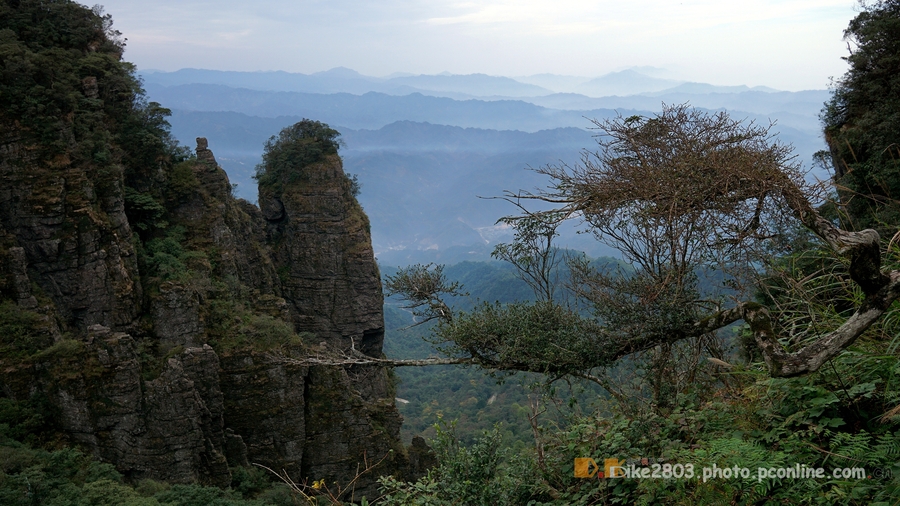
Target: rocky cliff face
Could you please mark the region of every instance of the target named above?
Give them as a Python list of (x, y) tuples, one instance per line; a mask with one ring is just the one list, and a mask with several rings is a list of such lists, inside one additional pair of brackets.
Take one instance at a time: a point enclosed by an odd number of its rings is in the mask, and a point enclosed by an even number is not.
[(24, 308), (35, 309), (38, 305), (33, 292), (39, 292), (53, 301), (56, 314), (66, 327), (84, 330), (90, 325), (102, 323), (125, 328), (130, 327), (138, 318), (142, 296), (141, 285), (137, 277), (137, 261), (130, 227), (124, 211), (124, 199), (119, 181), (113, 181), (113, 192), (102, 190), (83, 168), (64, 163), (41, 161), (32, 156), (33, 148), (14, 141), (0, 146), (0, 168), (3, 174), (0, 189), (0, 239), (5, 246), (3, 272), (16, 272), (6, 291)]
[(355, 346), (366, 354), (380, 355), (384, 335), (383, 300), (380, 279), (371, 243), (368, 219), (355, 199), (350, 194), (350, 184), (342, 169), (340, 158), (331, 154), (323, 160), (303, 169), (296, 181), (285, 183), (278, 191), (263, 187), (260, 204), (273, 245), (273, 257), (282, 273), (282, 296), (290, 302), (294, 324), (298, 330), (313, 332), (330, 346), (345, 349)]
[(381, 464), (355, 481), (354, 496), (374, 496), (377, 474), (402, 473), (409, 462), (399, 442), (399, 420), (385, 369), (310, 368), (273, 361), (273, 351), (300, 359), (310, 353), (359, 351), (379, 356), (383, 332), (382, 295), (366, 219), (344, 176), (336, 144), (324, 142), (315, 132), (338, 133), (314, 121), (300, 122), (314, 129), (284, 145), (293, 155), (279, 159), (279, 184), (262, 186), (262, 209), (233, 197), (230, 183), (204, 139), (198, 139), (194, 157), (170, 138), (164, 107), (146, 102), (132, 66), (121, 60), (124, 45), (107, 17), (69, 0), (50, 2), (0, 2), (0, 404), (34, 414), (26, 422), (32, 438), (49, 444), (76, 444), (130, 477), (228, 486), (232, 468), (256, 463), (287, 472), (294, 481), (319, 480), (347, 485), (366, 464)]
[[(57, 435), (112, 463), (128, 477), (229, 485), (231, 467), (256, 463), (288, 472), (293, 479), (349, 483), (360, 468), (382, 461), (379, 468), (356, 481), (355, 496), (375, 496), (377, 474), (404, 472), (407, 462), (399, 438), (400, 420), (383, 369), (308, 368), (273, 362), (266, 353), (275, 350), (301, 357), (311, 349), (356, 350), (380, 356), (383, 331), (382, 294), (365, 215), (348, 190), (337, 155), (305, 169), (311, 177), (269, 196), (261, 209), (232, 197), (230, 183), (203, 140), (198, 138), (197, 159), (182, 163), (167, 178), (179, 178), (191, 190), (166, 203), (167, 226), (139, 238), (126, 217), (122, 182), (106, 197), (100, 197), (88, 172), (76, 166), (40, 167), (6, 156), (0, 164), (0, 252), (4, 309), (31, 322), (26, 333), (41, 345), (28, 349), (8, 345), (0, 359), (3, 395), (17, 400), (46, 399)], [(17, 146), (7, 146), (5, 153), (16, 153)]]

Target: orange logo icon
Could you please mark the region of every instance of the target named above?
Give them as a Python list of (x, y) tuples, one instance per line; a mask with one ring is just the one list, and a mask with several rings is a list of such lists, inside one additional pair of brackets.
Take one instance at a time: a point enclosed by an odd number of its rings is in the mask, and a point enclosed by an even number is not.
[(574, 478), (592, 478), (600, 470), (593, 458), (574, 458)]
[(574, 458), (574, 477), (579, 478), (592, 478), (596, 476), (598, 478), (611, 478), (624, 476), (624, 470), (622, 467), (624, 462), (614, 458), (604, 459), (604, 465), (602, 470), (593, 458)]

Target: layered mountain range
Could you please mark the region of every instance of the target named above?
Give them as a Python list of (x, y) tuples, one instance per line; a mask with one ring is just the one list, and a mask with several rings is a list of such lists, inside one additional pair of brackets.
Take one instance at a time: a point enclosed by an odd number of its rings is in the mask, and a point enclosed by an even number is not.
[[(253, 173), (266, 139), (274, 132), (305, 117), (326, 122), (344, 135), (342, 153), (348, 173), (356, 174), (363, 188), (359, 199), (371, 217), (374, 247), (380, 262), (395, 265), (432, 261), (485, 260), (495, 244), (511, 237), (496, 221), (500, 217), (517, 212), (513, 205), (494, 199), (507, 193), (547, 186), (548, 180), (527, 169), (552, 164), (580, 164), (583, 154), (597, 148), (594, 122), (621, 115), (650, 115), (663, 104), (686, 103), (712, 110), (727, 110), (732, 116), (765, 125), (776, 122), (771, 131), (783, 142), (793, 144), (800, 161), (811, 168), (812, 154), (823, 148), (818, 115), (829, 93), (825, 90), (786, 92), (763, 87), (721, 86), (663, 78), (659, 69), (629, 69), (594, 78), (545, 74), (514, 78), (482, 75), (397, 75), (381, 78), (362, 75), (347, 68), (306, 75), (283, 72), (234, 72), (192, 69), (142, 74), (149, 97), (172, 109), (172, 133), (181, 140), (206, 135), (233, 181), (238, 183), (237, 195), (255, 200)], [(577, 224), (564, 231), (561, 244), (599, 257), (613, 251), (576, 232)], [(828, 177), (816, 171), (810, 177)]]

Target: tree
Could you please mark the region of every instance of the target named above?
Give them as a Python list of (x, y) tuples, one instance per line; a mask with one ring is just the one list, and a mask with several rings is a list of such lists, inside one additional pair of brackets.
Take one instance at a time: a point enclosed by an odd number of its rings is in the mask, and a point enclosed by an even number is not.
[(299, 171), (308, 166), (322, 160), (328, 155), (337, 154), (341, 142), (339, 138), (341, 134), (326, 124), (318, 121), (303, 119), (303, 120), (281, 130), (278, 136), (271, 136), (265, 144), (261, 163), (256, 168), (255, 178), (261, 186), (268, 186), (281, 184), (285, 180), (293, 182), (301, 175)]
[(880, 227), (884, 232), (900, 221), (900, 112), (900, 0), (879, 0), (874, 2), (861, 2), (862, 12), (853, 19), (844, 33), (850, 54), (845, 59), (850, 66), (846, 74), (835, 83), (833, 95), (823, 110), (821, 116), (829, 152), (825, 155), (833, 169), (835, 179), (841, 188), (841, 201), (855, 227)]
[[(594, 272), (586, 262), (569, 261), (573, 274), (572, 289), (591, 310), (590, 316), (576, 307), (544, 299), (535, 303), (483, 304), (470, 313), (443, 318), (435, 333), (451, 357), (466, 358), (487, 368), (589, 376), (593, 368), (610, 365), (627, 355), (711, 333), (743, 319), (772, 376), (789, 377), (814, 371), (856, 340), (900, 295), (900, 271), (881, 272), (881, 242), (876, 230), (844, 231), (822, 217), (811, 202), (821, 199), (816, 187), (807, 184), (789, 146), (779, 144), (768, 128), (728, 118), (725, 113), (709, 114), (683, 106), (665, 106), (656, 117), (620, 117), (597, 123), (599, 150), (586, 153), (578, 166), (549, 166), (538, 170), (553, 180), (546, 190), (536, 193), (519, 192), (506, 197), (517, 202), (532, 200), (556, 205), (553, 210), (529, 213), (518, 218), (532, 223), (536, 216), (580, 220), (598, 239), (618, 248), (635, 267), (634, 272)], [(701, 300), (697, 286), (696, 273), (714, 265), (723, 270), (732, 286), (739, 288), (759, 272), (762, 259), (776, 251), (782, 236), (792, 226), (805, 227), (834, 255), (847, 261), (847, 275), (862, 292), (862, 301), (842, 324), (795, 350), (783, 347), (769, 310), (760, 303), (744, 300), (747, 292), (738, 290), (735, 300)], [(415, 266), (388, 280), (387, 290), (409, 295), (398, 279), (427, 275), (427, 266)], [(439, 290), (415, 296), (420, 300), (440, 300)]]
[(492, 253), (492, 257), (508, 262), (516, 268), (520, 277), (530, 286), (538, 300), (552, 301), (558, 282), (558, 267), (563, 257), (553, 245), (553, 239), (558, 236), (557, 228), (562, 217), (549, 213), (532, 214), (523, 208), (524, 216), (501, 218), (498, 222), (512, 226), (515, 231), (514, 243), (497, 245)]

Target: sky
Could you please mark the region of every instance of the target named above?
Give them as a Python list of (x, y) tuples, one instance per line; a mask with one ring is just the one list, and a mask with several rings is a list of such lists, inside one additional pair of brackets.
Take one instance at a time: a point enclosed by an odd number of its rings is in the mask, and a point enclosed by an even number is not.
[(485, 0), (481, 1), (421, 0), (107, 0), (101, 5), (113, 16), (114, 26), (128, 39), (125, 58), (144, 70), (172, 71), (182, 68), (252, 71), (281, 70), (308, 74), (342, 66), (376, 77), (394, 73), (433, 74), (444, 72), (459, 74), (481, 73), (514, 77), (545, 73), (592, 77), (634, 66), (649, 66), (667, 69), (666, 77), (723, 85), (762, 85), (789, 91), (827, 88), (831, 77), (838, 78), (846, 71), (847, 44), (842, 33), (859, 9), (855, 0), (626, 0)]

